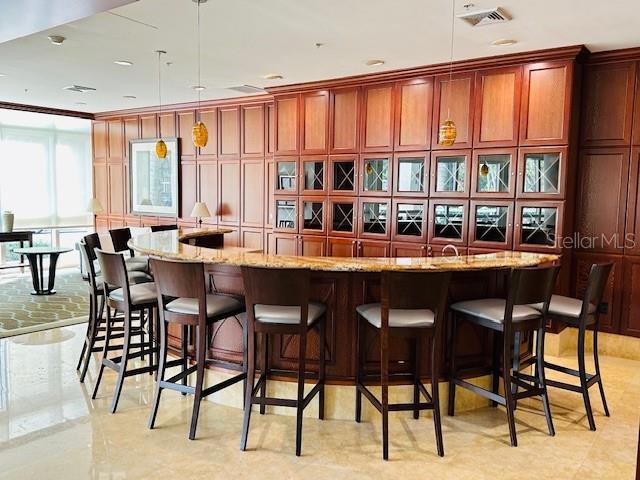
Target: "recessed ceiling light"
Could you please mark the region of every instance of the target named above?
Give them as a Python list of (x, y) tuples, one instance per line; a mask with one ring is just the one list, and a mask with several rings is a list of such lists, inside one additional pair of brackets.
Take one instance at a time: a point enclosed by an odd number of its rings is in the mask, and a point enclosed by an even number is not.
[(7, 75), (3, 73), (0, 73), (0, 77), (3, 77)]
[(263, 76), (264, 79), (271, 80), (277, 80), (285, 78), (281, 75), (279, 74), (275, 74), (271, 73), (273, 74), (267, 74)]
[(114, 63), (121, 66), (132, 66), (133, 64), (133, 62), (125, 60), (115, 60)]
[(75, 105), (87, 105), (87, 103), (85, 102), (75, 102)]
[(52, 44), (57, 45), (62, 45), (63, 43), (66, 39), (64, 36), (56, 35), (49, 35), (48, 38)]
[(196, 85), (191, 87), (192, 89), (198, 91), (202, 91), (206, 89), (206, 86)]
[(491, 42), (491, 45), (496, 46), (508, 46), (513, 45), (517, 43), (517, 41), (512, 39), (499, 39)]
[(367, 66), (380, 66), (385, 64), (385, 62), (384, 60), (376, 59), (371, 59), (373, 60), (368, 60), (366, 63)]
[(136, 99), (137, 97), (133, 95), (124, 95), (123, 98), (130, 99)]

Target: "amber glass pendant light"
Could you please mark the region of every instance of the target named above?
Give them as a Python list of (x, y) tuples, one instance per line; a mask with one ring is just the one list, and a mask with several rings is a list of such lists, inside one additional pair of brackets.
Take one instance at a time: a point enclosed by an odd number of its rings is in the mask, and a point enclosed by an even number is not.
[[(166, 53), (166, 51), (160, 50), (155, 51), (158, 55), (158, 85), (159, 107), (159, 117), (162, 111), (161, 90), (161, 55)], [(156, 154), (159, 159), (165, 159), (167, 155), (167, 147), (165, 142), (160, 138), (157, 142), (155, 148)]]
[(450, 64), (447, 106), (447, 119), (442, 122), (439, 128), (439, 134), (438, 143), (444, 146), (450, 146), (454, 144), (456, 139), (457, 133), (456, 125), (450, 117), (451, 96), (452, 84), (452, 70), (453, 56), (454, 34), (455, 12), (455, 0), (452, 0), (452, 12), (451, 31), (450, 54)]
[[(208, 131), (204, 123), (198, 120), (194, 125), (192, 129), (192, 139), (195, 147), (202, 148), (206, 146), (208, 141)], [(200, 93), (202, 89), (201, 86), (201, 73), (200, 32), (200, 4), (206, 2), (206, 0), (193, 0), (197, 5), (197, 37), (198, 53), (198, 83), (197, 87), (198, 95), (198, 113), (200, 110)]]

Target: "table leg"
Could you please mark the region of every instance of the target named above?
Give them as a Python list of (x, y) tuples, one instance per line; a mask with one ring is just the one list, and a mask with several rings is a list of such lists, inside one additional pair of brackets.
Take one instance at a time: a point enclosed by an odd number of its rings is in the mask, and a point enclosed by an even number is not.
[(37, 295), (40, 290), (39, 278), (38, 267), (37, 259), (38, 255), (32, 254), (27, 254), (27, 258), (29, 262), (32, 277), (32, 281), (34, 290), (31, 294)]
[(44, 255), (39, 255), (38, 258), (39, 263), (39, 267), (40, 289), (38, 293), (40, 294), (44, 293), (45, 284), (44, 283), (44, 272), (43, 263)]
[(56, 266), (59, 255), (58, 253), (51, 253), (50, 256), (49, 274), (48, 279), (48, 294), (55, 294), (54, 286), (56, 269)]

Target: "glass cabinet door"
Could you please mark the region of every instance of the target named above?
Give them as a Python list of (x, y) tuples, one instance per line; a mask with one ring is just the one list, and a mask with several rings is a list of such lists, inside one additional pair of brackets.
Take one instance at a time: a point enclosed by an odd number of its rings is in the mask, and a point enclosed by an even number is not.
[(330, 230), (332, 235), (343, 236), (351, 236), (356, 233), (355, 224), (355, 215), (357, 200), (355, 199), (345, 199), (344, 201), (338, 200), (331, 201), (330, 209), (331, 217)]
[(512, 243), (511, 235), (512, 233), (512, 207), (508, 204), (501, 204), (498, 202), (472, 202), (472, 223), (470, 229), (473, 233), (473, 238), (471, 243), (480, 246), (490, 246), (494, 245), (497, 247), (510, 248)]
[(325, 220), (324, 222), (325, 208), (324, 201), (321, 199), (301, 199), (301, 228), (304, 233), (314, 233), (321, 234), (325, 232)]
[(297, 192), (297, 161), (294, 159), (290, 160), (276, 160), (276, 191), (283, 192), (289, 192), (293, 193)]
[(426, 232), (427, 202), (422, 200), (411, 200), (407, 199), (394, 204), (394, 229), (393, 233), (396, 240), (422, 242), (426, 242)]
[(384, 195), (391, 193), (390, 184), (390, 157), (384, 157), (366, 156), (361, 159), (361, 193), (372, 195)]
[(432, 153), (431, 170), (432, 181), (431, 184), (431, 196), (436, 197), (468, 197), (469, 191), (469, 151), (451, 152)]
[(499, 150), (475, 151), (474, 155), (473, 188), (474, 195), (480, 196), (501, 197), (513, 197), (514, 191), (514, 183), (515, 165), (513, 161), (516, 150), (506, 149), (508, 150)]
[(429, 243), (452, 244), (466, 244), (466, 216), (467, 204), (459, 202), (437, 202), (432, 205), (431, 229)]
[(360, 236), (374, 238), (389, 238), (388, 220), (390, 213), (390, 205), (389, 201), (362, 201), (360, 213)]
[(352, 195), (357, 193), (356, 175), (357, 161), (356, 157), (331, 157), (330, 162), (331, 183), (330, 188), (332, 194), (343, 194)]
[(394, 178), (395, 182), (394, 195), (410, 196), (427, 192), (427, 162), (426, 155), (422, 156), (396, 155), (395, 160), (395, 169)]
[(276, 215), (276, 222), (274, 229), (281, 231), (290, 231), (297, 232), (297, 207), (295, 199), (276, 199), (275, 203)]
[(311, 194), (320, 194), (325, 192), (325, 161), (322, 159), (303, 159), (301, 162), (301, 175), (302, 179), (301, 184), (301, 188), (303, 192)]
[(560, 232), (558, 232), (561, 216), (561, 202), (556, 202), (522, 203), (518, 202), (517, 206), (516, 239), (518, 247), (525, 249), (530, 248), (533, 250), (545, 249), (543, 250), (558, 248), (556, 241)]
[(548, 147), (542, 147), (536, 148), (533, 147), (520, 149), (520, 154), (518, 180), (518, 197), (545, 198), (552, 198), (556, 197), (561, 198), (564, 196), (562, 177), (564, 173), (563, 163), (566, 156), (566, 148)]

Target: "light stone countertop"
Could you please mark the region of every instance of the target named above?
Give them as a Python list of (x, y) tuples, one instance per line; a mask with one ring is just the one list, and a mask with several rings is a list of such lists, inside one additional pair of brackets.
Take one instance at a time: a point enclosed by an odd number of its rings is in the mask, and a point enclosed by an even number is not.
[(534, 266), (559, 260), (559, 256), (555, 254), (506, 251), (484, 254), (454, 257), (386, 258), (364, 258), (318, 257), (276, 255), (265, 254), (260, 250), (237, 247), (228, 247), (217, 249), (194, 246), (183, 243), (191, 238), (227, 233), (231, 230), (222, 229), (184, 229), (142, 234), (134, 237), (129, 242), (129, 246), (140, 254), (163, 259), (201, 262), (213, 264), (224, 264), (236, 266), (248, 266), (272, 268), (307, 268), (317, 271), (336, 271), (371, 272), (413, 270), (442, 270), (457, 271), (523, 267)]

